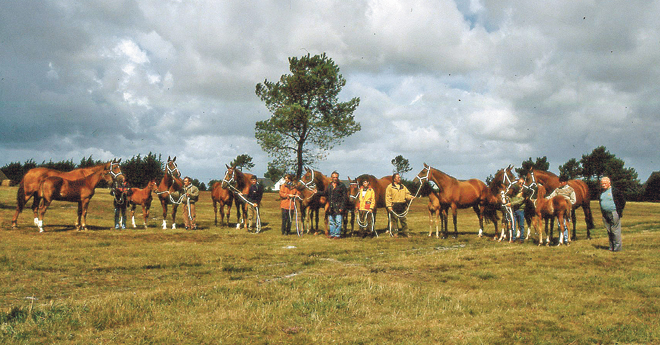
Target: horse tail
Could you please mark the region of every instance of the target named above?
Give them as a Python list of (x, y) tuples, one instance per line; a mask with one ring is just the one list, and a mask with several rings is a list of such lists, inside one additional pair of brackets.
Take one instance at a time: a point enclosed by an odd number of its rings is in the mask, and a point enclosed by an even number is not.
[(25, 192), (24, 182), (22, 178), (19, 184), (19, 187), (17, 193), (17, 210), (20, 214), (24, 208), (26, 203)]

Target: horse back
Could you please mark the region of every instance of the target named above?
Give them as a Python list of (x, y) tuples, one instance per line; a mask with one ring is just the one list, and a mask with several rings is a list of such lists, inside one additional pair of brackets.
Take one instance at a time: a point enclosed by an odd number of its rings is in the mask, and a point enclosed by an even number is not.
[(455, 188), (454, 199), (459, 206), (470, 206), (487, 202), (488, 200), (488, 189), (484, 182), (480, 180), (476, 179), (471, 179), (464, 181), (459, 181), (456, 190)]
[(590, 193), (587, 185), (584, 181), (580, 180), (569, 180), (568, 183), (574, 190), (576, 195), (576, 205), (582, 205), (590, 203)]

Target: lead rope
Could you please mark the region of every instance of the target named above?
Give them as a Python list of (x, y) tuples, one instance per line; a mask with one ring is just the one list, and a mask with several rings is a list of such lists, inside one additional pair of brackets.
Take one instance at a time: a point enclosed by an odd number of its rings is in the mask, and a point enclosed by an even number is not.
[[(239, 196), (245, 203), (254, 208), (257, 215), (256, 216), (256, 232), (254, 233), (259, 233), (261, 229), (261, 225), (259, 208), (257, 204), (250, 201), (239, 191), (236, 187), (229, 183), (227, 183), (227, 184), (229, 188), (234, 194)], [(233, 181), (233, 178), (229, 181)], [(224, 178), (223, 181), (225, 181)]]

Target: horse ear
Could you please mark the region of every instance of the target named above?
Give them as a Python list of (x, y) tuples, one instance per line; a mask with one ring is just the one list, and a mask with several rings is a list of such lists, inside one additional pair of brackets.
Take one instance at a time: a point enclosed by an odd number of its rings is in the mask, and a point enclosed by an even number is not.
[(171, 159), (171, 158), (168, 154), (168, 159), (166, 160), (170, 161)]
[(230, 169), (230, 166), (226, 164), (225, 165), (227, 169)]
[(122, 159), (121, 157), (119, 160), (118, 159), (116, 163), (120, 163)]
[(425, 168), (428, 168), (428, 165), (424, 162), (423, 164)]
[(174, 162), (176, 161), (176, 156), (173, 156), (175, 157), (171, 160)]

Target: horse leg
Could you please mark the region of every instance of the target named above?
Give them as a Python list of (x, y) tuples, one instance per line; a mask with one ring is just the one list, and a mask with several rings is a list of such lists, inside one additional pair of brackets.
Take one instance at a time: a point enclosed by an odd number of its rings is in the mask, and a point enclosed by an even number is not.
[(83, 230), (87, 230), (86, 225), (86, 216), (89, 203), (91, 199), (88, 199), (90, 198), (82, 200), (79, 204), (79, 212), (81, 216), (81, 229)]
[(149, 214), (150, 208), (150, 204), (144, 203), (142, 206), (143, 211), (144, 225), (145, 229), (146, 229), (149, 227), (147, 226)]
[(45, 213), (51, 202), (47, 198), (43, 198), (38, 208), (38, 218), (37, 225), (39, 229), (39, 232), (44, 232), (43, 224), (43, 220)]
[[(576, 212), (575, 208), (571, 208), (570, 215), (570, 219), (572, 222), (572, 239), (575, 240), (577, 239), (576, 228)], [(571, 235), (570, 232), (570, 228), (569, 231), (569, 235)]]
[[(41, 201), (41, 199), (38, 195), (38, 193), (34, 193), (32, 206), (31, 207), (33, 212), (35, 223), (35, 225), (38, 225), (39, 219), (38, 213)], [(28, 200), (29, 202), (29, 195), (26, 200), (26, 204)]]
[(161, 205), (163, 210), (162, 225), (162, 229), (165, 230), (167, 229), (166, 221), (167, 217), (167, 213), (168, 209), (167, 203), (165, 199), (161, 199)]
[(457, 208), (454, 204), (452, 207), (452, 210), (453, 222), (455, 233), (454, 238), (457, 238), (458, 234), (457, 229)]
[[(585, 217), (585, 221), (587, 226), (587, 239), (591, 240), (590, 230), (594, 228), (593, 217), (592, 210), (591, 212), (589, 200), (587, 200), (583, 202), (582, 206)], [(576, 224), (576, 222), (573, 223)]]
[[(136, 228), (135, 217), (134, 217), (137, 204), (131, 204), (130, 212), (131, 214), (131, 219), (134, 230)], [(142, 205), (143, 215), (144, 213), (144, 205)]]
[(178, 206), (177, 204), (173, 204), (172, 211), (172, 224), (171, 228), (174, 229), (176, 229), (176, 215)]
[[(217, 206), (217, 202), (214, 198), (213, 203), (214, 213), (215, 219), (214, 224), (217, 228), (217, 213), (218, 211)], [(222, 211), (221, 209), (221, 213), (222, 215)]]
[(483, 218), (485, 207), (482, 205), (480, 205), (478, 209), (479, 225), (478, 237), (482, 237), (483, 233)]

